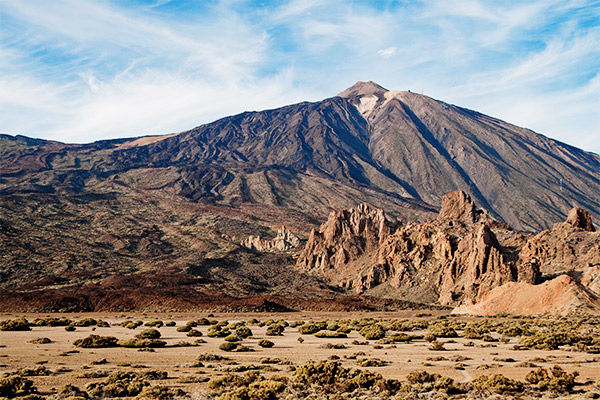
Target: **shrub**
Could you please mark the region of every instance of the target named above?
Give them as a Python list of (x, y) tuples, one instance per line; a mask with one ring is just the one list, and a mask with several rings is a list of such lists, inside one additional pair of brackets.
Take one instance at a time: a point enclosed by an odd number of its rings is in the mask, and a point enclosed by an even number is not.
[(47, 317), (49, 318), (37, 318), (30, 323), (30, 325), (35, 326), (52, 326), (50, 327), (59, 326), (67, 326), (73, 323), (72, 322), (71, 320), (63, 317), (61, 318)]
[(140, 394), (136, 398), (136, 400), (168, 400), (185, 396), (185, 392), (178, 388), (171, 388), (167, 386), (155, 385), (157, 386), (145, 386), (142, 390)]
[(570, 374), (565, 372), (560, 366), (555, 366), (550, 369), (550, 373), (545, 369), (541, 367), (531, 371), (526, 375), (525, 380), (530, 383), (535, 384), (542, 390), (548, 390), (556, 392), (563, 393), (571, 391), (575, 384), (575, 379), (580, 374), (576, 371)]
[(93, 397), (129, 397), (138, 395), (142, 391), (145, 386), (149, 386), (149, 383), (145, 381), (137, 374), (133, 372), (116, 371), (109, 375), (104, 382), (96, 382), (88, 384), (86, 388), (89, 395)]
[(52, 343), (52, 340), (46, 337), (39, 337), (28, 341), (28, 343), (37, 344), (45, 344)]
[(176, 322), (174, 321), (170, 321), (168, 322), (167, 323), (166, 321), (165, 326), (170, 327), (176, 326)]
[(236, 335), (242, 338), (247, 338), (254, 335), (253, 334), (249, 327), (244, 326), (240, 326), (235, 329), (235, 335)]
[(227, 342), (239, 342), (240, 340), (240, 338), (236, 335), (232, 335), (234, 334), (230, 335), (229, 335), (223, 339)]
[(145, 371), (139, 376), (143, 379), (154, 380), (160, 380), (167, 379), (169, 374), (165, 371), (151, 370), (149, 371)]
[(225, 337), (229, 335), (231, 331), (227, 330), (222, 330), (220, 327), (214, 326), (207, 331), (207, 336), (210, 337)]
[(227, 352), (232, 351), (238, 347), (237, 343), (229, 342), (225, 342), (220, 345), (219, 344), (219, 349)]
[(73, 342), (74, 346), (85, 348), (98, 348), (117, 347), (117, 338), (110, 336), (91, 335), (82, 339), (78, 339)]
[(129, 329), (135, 329), (143, 324), (143, 321), (125, 321), (121, 323), (122, 326)]
[(73, 325), (79, 327), (84, 327), (93, 326), (97, 325), (97, 321), (93, 318), (91, 318), (87, 317), (89, 318), (84, 318), (80, 320), (73, 322)]
[(199, 337), (203, 336), (202, 332), (198, 330), (194, 329), (191, 329), (187, 332), (186, 336), (191, 337)]
[(188, 325), (183, 325), (176, 328), (177, 333), (178, 332), (189, 332), (192, 328), (192, 326)]
[(265, 348), (270, 348), (274, 346), (274, 342), (271, 341), (266, 339), (260, 339), (258, 343), (259, 346)]
[(441, 337), (445, 337), (449, 338), (454, 337), (458, 337), (458, 335), (456, 331), (451, 327), (447, 325), (443, 324), (436, 324), (429, 327), (429, 331), (428, 334), (437, 338)]
[(314, 334), (324, 329), (327, 326), (324, 324), (316, 323), (312, 322), (308, 322), (298, 326), (298, 332), (302, 334)]
[(482, 390), (487, 390), (491, 392), (497, 393), (510, 392), (519, 392), (523, 390), (523, 383), (506, 377), (500, 374), (494, 374), (489, 376), (481, 375), (471, 382), (473, 386), (477, 389)]
[(164, 325), (163, 321), (159, 320), (151, 320), (153, 321), (149, 321), (144, 324), (145, 326), (152, 327), (160, 328), (161, 327)]
[(162, 347), (166, 346), (166, 342), (162, 340), (154, 339), (148, 339), (132, 338), (134, 339), (118, 340), (117, 345), (121, 347), (132, 348), (155, 348)]
[(65, 326), (65, 331), (70, 332), (76, 331), (76, 327), (72, 325)]
[(271, 324), (273, 325), (269, 325), (266, 331), (266, 335), (273, 336), (281, 336), (284, 331), (284, 327), (278, 324)]
[(347, 334), (341, 332), (331, 331), (320, 331), (315, 334), (315, 337), (320, 338), (347, 338)]
[(377, 324), (372, 324), (374, 325), (369, 325), (362, 328), (359, 332), (359, 334), (363, 336), (365, 339), (370, 340), (376, 340), (385, 337), (385, 331), (381, 326)]
[(147, 328), (142, 331), (136, 335), (135, 334), (135, 338), (140, 339), (157, 339), (161, 337), (161, 333), (157, 330), (152, 328)]
[(9, 398), (17, 396), (23, 396), (36, 393), (37, 391), (31, 380), (25, 378), (18, 375), (8, 375), (0, 379), (0, 397), (5, 397)]
[(461, 392), (455, 383), (453, 379), (436, 373), (431, 374), (426, 371), (413, 371), (407, 375), (407, 379), (411, 384), (420, 386), (427, 389), (433, 389), (443, 391), (449, 394)]
[(24, 318), (16, 318), (18, 319), (0, 321), (0, 331), (27, 331), (31, 330), (28, 320)]
[(577, 341), (577, 338), (572, 334), (564, 332), (539, 331), (534, 334), (535, 335), (522, 337), (519, 341), (520, 346), (539, 349), (551, 350), (558, 349), (559, 346), (573, 344)]
[(109, 326), (111, 325), (107, 322), (103, 320), (98, 320), (97, 322), (97, 326), (103, 328), (111, 327)]
[(229, 360), (229, 358), (216, 354), (206, 353), (202, 353), (197, 357), (196, 361), (199, 362), (207, 362), (222, 361)]

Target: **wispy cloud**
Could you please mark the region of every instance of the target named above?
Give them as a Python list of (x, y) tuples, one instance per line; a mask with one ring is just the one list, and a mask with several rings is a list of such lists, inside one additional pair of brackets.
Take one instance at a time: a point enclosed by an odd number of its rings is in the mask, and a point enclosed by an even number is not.
[(389, 58), (395, 55), (397, 51), (397, 48), (393, 46), (391, 47), (390, 47), (377, 51), (377, 55), (378, 54), (384, 58)]
[(334, 95), (358, 80), (374, 80), (390, 89), (412, 89), (463, 106), (473, 108), (600, 153), (598, 61), (600, 57), (600, 5), (594, 0), (536, 0), (520, 3), (485, 0), (424, 0), (420, 2), (379, 2), (336, 0), (294, 0), (261, 4), (244, 0), (225, 0), (206, 2), (157, 1), (124, 3), (108, 0), (2, 1), (0, 7), (0, 131), (68, 141), (90, 141), (95, 139), (174, 132), (245, 110), (271, 108), (303, 100), (315, 100)]

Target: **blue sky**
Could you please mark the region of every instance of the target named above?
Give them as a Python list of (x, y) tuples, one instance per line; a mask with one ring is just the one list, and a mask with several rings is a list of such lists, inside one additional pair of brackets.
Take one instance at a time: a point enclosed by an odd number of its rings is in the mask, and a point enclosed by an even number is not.
[(269, 109), (305, 100), (314, 101), (335, 95), (360, 80), (372, 80), (391, 90), (410, 90), (494, 116), (590, 151), (600, 152), (600, 0), (472, 0), (376, 1), (307, 0), (253, 1), (229, 0), (194, 1), (140, 0), (0, 0), (0, 132), (72, 142), (178, 132), (242, 111)]

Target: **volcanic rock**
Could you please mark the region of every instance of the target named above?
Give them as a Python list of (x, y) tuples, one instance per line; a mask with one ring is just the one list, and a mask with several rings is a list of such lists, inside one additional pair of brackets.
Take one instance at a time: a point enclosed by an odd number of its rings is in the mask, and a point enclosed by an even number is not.
[(600, 314), (600, 303), (597, 296), (591, 293), (580, 285), (575, 279), (567, 275), (562, 275), (538, 285), (519, 282), (511, 282), (495, 288), (489, 292), (484, 294), (477, 303), (465, 303), (455, 308), (452, 313), (459, 314), (492, 315), (503, 313), (517, 315), (541, 315), (546, 314), (551, 316), (564, 315)]
[(241, 245), (247, 248), (261, 252), (286, 252), (298, 247), (300, 243), (300, 239), (283, 225), (281, 228), (277, 230), (277, 234), (275, 238), (266, 241), (259, 236), (250, 236), (241, 242)]
[(382, 209), (374, 209), (366, 204), (361, 204), (349, 210), (332, 211), (326, 222), (317, 229), (312, 230), (306, 244), (297, 261), (297, 265), (308, 271), (316, 271), (326, 276), (339, 274), (343, 267), (357, 260), (362, 256), (375, 250), (390, 233), (394, 226), (388, 219)]
[(588, 211), (578, 207), (574, 207), (569, 213), (567, 217), (566, 223), (570, 225), (574, 228), (580, 229), (585, 231), (594, 232), (595, 230), (590, 213)]
[[(353, 230), (340, 228), (347, 219), (344, 212), (332, 213), (325, 224), (313, 232), (297, 264), (305, 270), (316, 270), (358, 293), (377, 293), (381, 295), (424, 299), (449, 305), (461, 301), (476, 302), (482, 294), (507, 282), (520, 281), (535, 283), (539, 278), (539, 273), (533, 265), (517, 266), (509, 249), (505, 249), (499, 242), (493, 229), (501, 233), (505, 241), (518, 242), (520, 235), (513, 232), (504, 225), (483, 219), (476, 223), (484, 213), (476, 208), (467, 193), (456, 191), (444, 196), (442, 210), (438, 219), (421, 224), (413, 223), (398, 228), (390, 234), (376, 235), (355, 234)], [(360, 249), (350, 257), (346, 255), (354, 248)]]

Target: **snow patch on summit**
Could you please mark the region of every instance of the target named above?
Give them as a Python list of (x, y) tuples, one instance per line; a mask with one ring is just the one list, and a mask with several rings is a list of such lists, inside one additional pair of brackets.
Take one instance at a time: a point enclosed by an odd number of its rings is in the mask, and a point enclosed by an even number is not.
[(372, 112), (375, 108), (379, 99), (378, 98), (378, 97), (374, 95), (369, 95), (371, 96), (362, 96), (360, 99), (360, 103), (356, 105), (357, 108), (360, 113), (365, 117)]

